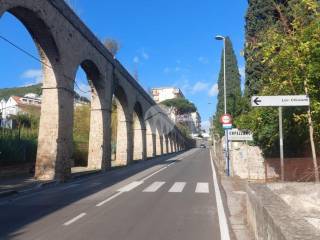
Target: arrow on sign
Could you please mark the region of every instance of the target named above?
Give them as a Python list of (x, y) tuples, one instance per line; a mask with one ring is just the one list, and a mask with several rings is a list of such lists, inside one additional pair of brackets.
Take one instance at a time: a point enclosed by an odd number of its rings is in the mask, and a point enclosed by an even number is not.
[(258, 98), (260, 97), (256, 97), (254, 100), (254, 102), (256, 105), (260, 105), (258, 104), (262, 101)]

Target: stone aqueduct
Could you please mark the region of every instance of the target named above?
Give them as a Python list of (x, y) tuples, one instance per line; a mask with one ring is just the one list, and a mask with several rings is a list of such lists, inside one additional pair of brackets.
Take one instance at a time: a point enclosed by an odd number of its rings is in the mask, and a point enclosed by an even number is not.
[(117, 60), (113, 57), (103, 45), (68, 6), (63, 0), (0, 0), (0, 17), (7, 11), (13, 15), (22, 22), (31, 35), (38, 49), (42, 63), (43, 75), (43, 94), (38, 142), (38, 148), (35, 172), (35, 178), (42, 180), (64, 180), (70, 176), (71, 172), (72, 141), (74, 92), (74, 79), (79, 65), (84, 69), (92, 89), (91, 110), (88, 163), (90, 169), (108, 170), (111, 166), (111, 109), (113, 95), (116, 99), (118, 116), (117, 139), (117, 161), (123, 165), (129, 164), (135, 159), (145, 159), (159, 155), (184, 150), (192, 145), (181, 133), (155, 103), (152, 99)]

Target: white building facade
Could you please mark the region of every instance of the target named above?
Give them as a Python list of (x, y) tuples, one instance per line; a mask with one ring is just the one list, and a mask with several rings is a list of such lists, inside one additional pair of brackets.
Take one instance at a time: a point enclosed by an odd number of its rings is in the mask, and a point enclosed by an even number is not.
[(33, 107), (39, 108), (39, 112), (40, 111), (41, 105), (41, 98), (36, 94), (30, 93), (23, 96), (24, 97), (15, 96), (11, 96), (8, 100), (2, 99), (0, 103), (1, 123), (1, 127), (9, 128), (13, 128), (13, 123), (9, 116), (19, 115), (17, 114), (21, 113), (23, 114), (28, 112), (27, 111), (28, 107), (32, 106)]
[[(177, 115), (174, 108), (165, 106), (159, 104), (171, 119), (173, 122), (178, 123), (183, 123), (187, 125), (191, 133), (192, 138), (193, 137), (197, 137), (200, 133), (201, 135), (201, 118), (198, 112), (194, 112), (189, 114), (179, 115)], [(178, 98), (185, 98), (183, 93), (182, 92), (179, 88), (169, 87), (165, 87), (161, 88), (152, 88), (151, 92), (154, 100), (158, 104), (166, 100)]]
[(165, 87), (161, 88), (152, 88), (152, 90), (151, 90), (153, 98), (156, 103), (159, 103), (169, 99), (179, 98), (184, 98), (184, 96), (182, 92), (179, 88), (169, 87)]

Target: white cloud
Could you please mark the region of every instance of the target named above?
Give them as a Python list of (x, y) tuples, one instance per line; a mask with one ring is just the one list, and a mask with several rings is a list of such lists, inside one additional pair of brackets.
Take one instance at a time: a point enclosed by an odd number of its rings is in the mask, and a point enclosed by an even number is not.
[(139, 63), (140, 62), (140, 58), (137, 56), (136, 55), (133, 59), (134, 64), (135, 63)]
[(218, 85), (216, 82), (214, 85), (213, 84), (209, 91), (209, 95), (210, 97), (217, 96), (219, 92)]
[(245, 79), (245, 67), (241, 66), (243, 67), (239, 67), (239, 72), (241, 76), (242, 79)]
[(144, 51), (143, 51), (141, 55), (142, 55), (143, 59), (148, 60), (150, 58), (149, 54)]
[(208, 64), (209, 62), (209, 61), (206, 57), (200, 56), (198, 59), (199, 62), (203, 64)]
[(209, 84), (204, 82), (198, 81), (200, 82), (196, 82), (192, 88), (192, 93), (195, 93), (193, 94), (204, 91), (208, 89)]
[(31, 69), (27, 70), (21, 74), (21, 78), (25, 79), (29, 79), (29, 81), (25, 83), (25, 87), (27, 85), (31, 85), (41, 83), (43, 80), (43, 75), (42, 70), (38, 69)]

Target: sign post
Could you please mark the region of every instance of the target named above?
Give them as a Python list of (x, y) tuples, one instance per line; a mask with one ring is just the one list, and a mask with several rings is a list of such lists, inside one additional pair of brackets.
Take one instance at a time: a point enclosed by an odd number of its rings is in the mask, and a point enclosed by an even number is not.
[(281, 173), (281, 181), (284, 181), (284, 158), (283, 141), (283, 129), (282, 112), (282, 108), (280, 105), (279, 110), (279, 135), (280, 151), (280, 157)]
[(229, 148), (228, 132), (229, 131), (227, 130), (232, 128), (232, 116), (229, 114), (223, 114), (220, 119), (220, 124), (221, 122), (225, 131), (225, 151), (227, 170), (227, 176), (230, 176), (230, 165)]
[(252, 107), (278, 107), (279, 111), (279, 135), (280, 155), (280, 159), (281, 177), (281, 181), (284, 181), (284, 152), (283, 148), (284, 144), (283, 135), (283, 122), (282, 113), (283, 107), (309, 106), (310, 104), (310, 100), (308, 96), (306, 95), (284, 95), (282, 96), (253, 96), (251, 99), (251, 103)]

